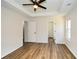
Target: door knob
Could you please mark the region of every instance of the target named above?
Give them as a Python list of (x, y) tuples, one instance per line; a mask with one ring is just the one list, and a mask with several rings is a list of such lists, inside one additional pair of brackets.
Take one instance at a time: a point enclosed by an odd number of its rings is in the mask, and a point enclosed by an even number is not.
[(36, 34), (36, 32), (33, 33)]

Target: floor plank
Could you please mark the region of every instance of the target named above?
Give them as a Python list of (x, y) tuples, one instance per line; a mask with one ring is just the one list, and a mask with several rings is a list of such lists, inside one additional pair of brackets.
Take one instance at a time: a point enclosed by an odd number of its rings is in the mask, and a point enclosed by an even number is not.
[(76, 59), (68, 49), (65, 45), (61, 44), (55, 44), (54, 40), (53, 39), (49, 39), (48, 45), (47, 43), (25, 43), (23, 47), (20, 48), (6, 56), (1, 59)]

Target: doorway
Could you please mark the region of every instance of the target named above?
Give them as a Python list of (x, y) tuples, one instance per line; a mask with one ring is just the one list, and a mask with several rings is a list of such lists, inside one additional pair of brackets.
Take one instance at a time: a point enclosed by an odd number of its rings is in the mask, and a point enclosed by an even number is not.
[(28, 22), (26, 21), (24, 21), (23, 32), (23, 46), (27, 40), (28, 42)]
[(54, 42), (54, 25), (53, 21), (52, 21), (48, 23), (48, 40), (52, 39)]

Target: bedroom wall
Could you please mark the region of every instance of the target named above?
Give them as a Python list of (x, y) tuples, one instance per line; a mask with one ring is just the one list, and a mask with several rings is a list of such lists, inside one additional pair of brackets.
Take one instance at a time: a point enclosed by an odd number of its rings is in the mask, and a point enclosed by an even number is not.
[[(52, 16), (54, 17), (47, 16), (49, 17), (43, 16), (45, 17), (35, 17), (31, 19), (31, 21), (35, 21), (37, 25), (36, 24), (36, 29), (37, 31), (36, 36), (37, 38), (35, 42), (48, 43), (48, 29), (49, 29), (48, 25), (51, 20), (53, 23), (57, 23), (55, 25), (55, 28), (53, 28), (54, 30), (55, 31), (57, 32), (54, 33), (55, 41), (57, 44), (63, 44), (64, 42), (64, 17), (62, 16)], [(27, 38), (25, 40), (27, 43)], [(27, 25), (26, 26), (27, 28)], [(26, 35), (27, 35), (27, 34), (26, 33)], [(53, 31), (53, 30), (52, 30), (52, 31)]]
[(65, 20), (64, 16), (58, 15), (59, 16), (55, 16), (53, 17), (54, 27), (54, 34), (55, 42), (58, 44), (64, 44), (64, 20)]
[(27, 19), (29, 18), (25, 17), (18, 12), (10, 8), (8, 8), (2, 5), (1, 8), (1, 57), (3, 57), (12, 52), (23, 45), (23, 28), (24, 20), (29, 20)]
[[(69, 12), (66, 16), (66, 20), (68, 20), (68, 17), (71, 21), (71, 38), (69, 42), (67, 39), (66, 34), (65, 35), (65, 43), (66, 45), (74, 55), (76, 58), (77, 56), (77, 8), (75, 6), (75, 8), (70, 11), (72, 12)], [(64, 32), (66, 33), (66, 31)]]
[[(48, 43), (48, 19), (47, 19), (44, 17), (37, 17), (33, 18), (29, 21), (27, 23), (26, 25), (25, 23), (25, 30), (26, 28), (25, 33), (26, 31), (25, 36), (25, 42), (29, 42), (27, 41), (31, 42), (34, 41), (32, 42), (43, 43)], [(35, 40), (31, 40), (29, 41), (27, 38), (28, 34), (27, 36), (27, 32), (28, 30), (27, 29), (28, 25), (27, 27), (28, 23), (29, 22), (31, 21), (32, 23), (32, 21), (35, 22), (36, 22), (36, 39)], [(32, 30), (32, 29), (31, 28), (31, 30)], [(28, 36), (28, 38), (29, 38), (29, 37)]]

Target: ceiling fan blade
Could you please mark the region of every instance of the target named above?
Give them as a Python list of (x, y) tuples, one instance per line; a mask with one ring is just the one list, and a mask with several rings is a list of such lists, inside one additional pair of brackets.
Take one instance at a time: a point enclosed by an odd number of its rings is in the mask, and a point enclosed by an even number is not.
[(39, 0), (38, 3), (39, 4), (47, 0)]
[(48, 9), (47, 8), (43, 6), (38, 4), (38, 7), (40, 7), (44, 9)]
[(35, 4), (35, 1), (31, 0), (30, 1)]
[(34, 8), (34, 11), (36, 11), (36, 8)]
[(37, 0), (34, 1), (37, 2)]
[(23, 6), (30, 5), (35, 5), (33, 4), (22, 4)]

